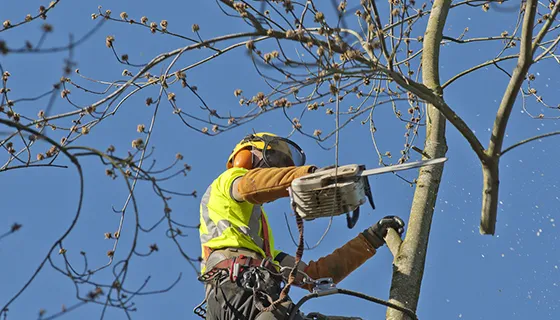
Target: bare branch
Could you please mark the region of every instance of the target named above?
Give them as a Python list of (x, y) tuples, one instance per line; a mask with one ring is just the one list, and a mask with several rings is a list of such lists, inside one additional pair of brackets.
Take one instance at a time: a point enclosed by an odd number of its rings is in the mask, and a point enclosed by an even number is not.
[(497, 112), (487, 152), (488, 157), (483, 163), (483, 198), (480, 229), (480, 234), (494, 234), (497, 213), (499, 182), (499, 159), (507, 125), (513, 106), (520, 88), (532, 63), (532, 35), (534, 27), (534, 22), (537, 9), (537, 0), (527, 0), (525, 7), (525, 12), (522, 29), (520, 52), (517, 65), (507, 87)]
[(401, 238), (395, 230), (391, 228), (389, 228), (386, 236), (385, 237), (385, 241), (389, 249), (395, 258), (396, 258), (400, 249), (402, 242)]
[(6, 237), (20, 230), (22, 226), (21, 224), (17, 223), (13, 223), (11, 227), (10, 226), (10, 230), (3, 234), (0, 234), (0, 240), (1, 240)]
[(53, 0), (47, 7), (43, 6), (40, 6), (38, 12), (39, 10), (39, 13), (35, 15), (28, 14), (23, 21), (13, 24), (9, 24), (2, 29), (0, 29), (0, 33), (14, 28), (19, 26), (25, 24), (29, 23), (35, 20), (40, 18), (42, 19), (46, 19), (47, 15), (47, 13), (53, 9), (60, 1), (61, 0)]
[(442, 85), (442, 89), (444, 89), (455, 81), (473, 72), (489, 65), (495, 64), (502, 61), (513, 59), (518, 57), (518, 55), (508, 55), (510, 56), (506, 56), (497, 58), (490, 60), (468, 69), (461, 72), (457, 74), (448, 80)]
[[(533, 57), (535, 53), (541, 42), (549, 31), (552, 24), (556, 19), (556, 17), (560, 9), (560, 1), (556, 1), (556, 2), (550, 13), (545, 15), (547, 18), (545, 22), (541, 28), (539, 32), (533, 41), (531, 47), (531, 57)], [(530, 4), (528, 3), (525, 5), (527, 6)]]
[(518, 142), (506, 148), (501, 152), (500, 157), (501, 157), (506, 153), (509, 151), (513, 150), (515, 148), (530, 142), (548, 137), (554, 136), (560, 134), (560, 131), (555, 131), (553, 132), (547, 133), (535, 136)]
[(19, 291), (16, 292), (0, 309), (0, 317), (7, 311), (12, 302), (16, 300), (29, 286), (34, 280), (43, 268), (45, 264), (48, 260), (51, 254), (55, 249), (69, 234), (73, 229), (77, 222), (80, 216), (83, 200), (84, 183), (82, 169), (76, 157), (70, 153), (56, 142), (34, 130), (23, 126), (21, 124), (5, 120), (0, 118), (0, 124), (15, 128), (21, 131), (25, 131), (35, 135), (40, 136), (52, 145), (59, 149), (62, 153), (66, 155), (76, 168), (78, 172), (80, 183), (79, 188), (80, 194), (75, 216), (74, 217), (70, 224), (64, 232), (49, 249), (47, 255), (42, 260), (39, 265), (28, 280)]
[(386, 71), (388, 75), (400, 85), (411, 92), (417, 95), (418, 97), (431, 104), (441, 112), (444, 116), (463, 136), (467, 140), (480, 160), (486, 159), (485, 158), (484, 148), (472, 130), (455, 112), (451, 107), (446, 104), (444, 100), (429, 91), (426, 86), (417, 83), (395, 72)]

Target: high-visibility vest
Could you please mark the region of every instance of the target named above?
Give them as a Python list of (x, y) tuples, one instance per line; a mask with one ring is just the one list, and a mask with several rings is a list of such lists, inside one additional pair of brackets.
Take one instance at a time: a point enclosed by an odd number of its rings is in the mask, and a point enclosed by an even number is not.
[(274, 250), (274, 240), (267, 216), (261, 205), (255, 205), (245, 201), (237, 201), (231, 197), (231, 188), (235, 179), (244, 175), (249, 170), (242, 168), (232, 168), (219, 175), (207, 189), (201, 201), (200, 208), (200, 225), (199, 229), (202, 251), (202, 264), (201, 273), (205, 272), (205, 262), (212, 250), (226, 247), (243, 248), (260, 253), (262, 257), (274, 259), (280, 251)]

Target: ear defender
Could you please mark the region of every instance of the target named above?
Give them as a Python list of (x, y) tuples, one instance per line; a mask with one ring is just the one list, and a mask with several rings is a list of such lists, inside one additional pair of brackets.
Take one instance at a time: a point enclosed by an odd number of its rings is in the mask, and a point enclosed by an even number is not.
[(248, 149), (243, 149), (238, 152), (235, 156), (234, 160), (233, 161), (233, 166), (235, 167), (239, 167), (244, 168), (249, 170), (252, 169), (253, 165), (252, 161), (253, 157), (253, 156), (252, 152)]

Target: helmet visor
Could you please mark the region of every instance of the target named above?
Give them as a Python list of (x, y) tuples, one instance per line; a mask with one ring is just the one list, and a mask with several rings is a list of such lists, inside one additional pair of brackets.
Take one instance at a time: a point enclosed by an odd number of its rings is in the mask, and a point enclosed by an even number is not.
[(301, 148), (294, 142), (288, 139), (277, 137), (267, 137), (265, 147), (263, 151), (263, 157), (266, 164), (270, 167), (278, 167), (301, 166), (305, 164), (305, 155)]

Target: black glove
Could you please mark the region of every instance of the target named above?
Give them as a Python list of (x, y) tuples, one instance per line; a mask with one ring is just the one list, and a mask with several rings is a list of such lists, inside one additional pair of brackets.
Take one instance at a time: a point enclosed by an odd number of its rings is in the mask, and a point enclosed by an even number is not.
[(374, 248), (378, 248), (385, 244), (384, 236), (386, 236), (388, 228), (393, 228), (400, 236), (404, 232), (404, 228), (405, 224), (403, 220), (396, 216), (386, 216), (370, 227), (362, 232), (362, 233)]

